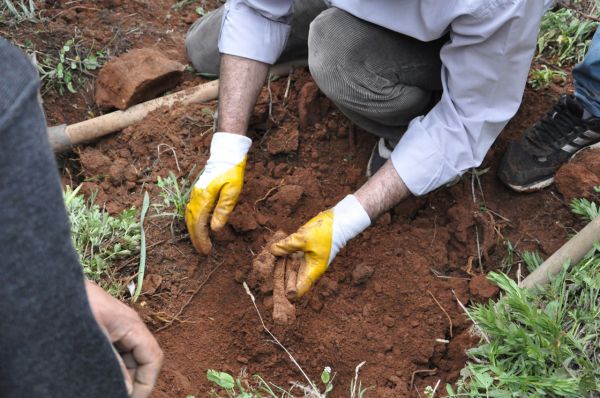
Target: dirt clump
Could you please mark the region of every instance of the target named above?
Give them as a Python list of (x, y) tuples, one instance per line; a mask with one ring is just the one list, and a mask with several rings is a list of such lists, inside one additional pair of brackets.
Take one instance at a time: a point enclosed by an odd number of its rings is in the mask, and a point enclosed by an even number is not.
[(276, 257), (269, 251), (269, 247), (274, 243), (286, 237), (286, 234), (282, 231), (277, 231), (267, 242), (259, 254), (254, 259), (252, 263), (252, 269), (249, 278), (249, 285), (255, 289), (259, 289), (263, 293), (270, 293), (273, 289), (273, 271), (275, 267)]
[[(286, 273), (288, 270), (288, 258), (286, 257), (276, 259), (275, 268), (273, 274), (273, 320), (276, 324), (283, 325), (289, 325), (294, 323), (296, 319), (296, 308), (289, 300), (286, 291)], [(295, 270), (292, 276), (288, 277), (288, 281), (295, 280)]]
[(568, 163), (562, 166), (556, 174), (555, 179), (557, 188), (567, 202), (577, 198), (592, 198), (595, 192), (594, 188), (600, 185), (600, 149), (588, 149), (579, 153)]
[(258, 228), (258, 223), (254, 215), (254, 210), (250, 204), (246, 203), (243, 203), (236, 207), (236, 208), (229, 220), (229, 223), (235, 231), (243, 233), (253, 231)]
[(101, 175), (107, 173), (112, 163), (111, 159), (99, 150), (93, 147), (85, 147), (79, 152), (79, 156), (82, 167), (91, 175)]
[(371, 266), (364, 263), (358, 263), (352, 272), (352, 283), (355, 285), (359, 285), (365, 283), (373, 275), (374, 271), (374, 267)]
[(291, 153), (298, 150), (299, 142), (299, 132), (296, 125), (292, 128), (281, 127), (271, 135), (268, 136), (266, 146), (269, 154), (274, 155)]
[(304, 129), (305, 128), (313, 126), (322, 119), (321, 110), (323, 106), (319, 100), (319, 89), (315, 82), (307, 82), (301, 89), (299, 95), (298, 107), (299, 123), (299, 127)]
[(109, 108), (125, 109), (135, 104), (154, 98), (158, 95), (178, 85), (181, 79), (185, 66), (178, 62), (167, 58), (162, 52), (149, 48), (142, 48), (133, 50), (121, 56), (111, 59), (101, 70), (96, 81), (95, 98), (97, 106)]
[(304, 188), (299, 185), (284, 185), (273, 195), (269, 198), (267, 202), (276, 213), (285, 216), (291, 215), (295, 210), (304, 192)]
[(497, 286), (493, 284), (487, 279), (486, 275), (477, 275), (470, 280), (469, 286), (469, 290), (472, 296), (474, 296), (480, 300), (485, 301), (494, 297), (498, 294), (499, 290)]
[(272, 304), (272, 311), (273, 321), (279, 325), (290, 325), (294, 323), (296, 318), (296, 307), (288, 300), (296, 297), (296, 283), (297, 273), (300, 266), (300, 258), (296, 256), (275, 257), (269, 250), (271, 245), (285, 238), (286, 234), (281, 231), (277, 231), (269, 240), (258, 256), (256, 256), (252, 264), (252, 270), (249, 279), (250, 285), (257, 289), (262, 293), (267, 294), (272, 292), (272, 299), (268, 299)]

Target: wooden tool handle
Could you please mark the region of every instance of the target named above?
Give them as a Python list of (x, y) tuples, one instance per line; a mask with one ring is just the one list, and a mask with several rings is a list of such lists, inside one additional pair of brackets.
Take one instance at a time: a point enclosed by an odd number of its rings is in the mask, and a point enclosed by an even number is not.
[[(191, 88), (135, 105), (125, 110), (112, 112), (98, 117), (67, 126), (63, 125), (48, 128), (49, 140), (55, 153), (68, 149), (73, 145), (83, 143), (123, 129), (142, 120), (151, 112), (162, 107), (170, 107), (177, 103), (186, 104), (207, 102), (218, 98), (219, 79)], [(273, 66), (270, 70), (270, 75), (287, 76), (293, 68), (306, 66), (306, 60), (298, 60)]]
[(594, 243), (600, 241), (600, 217), (597, 217), (574, 236), (520, 283), (520, 287), (530, 288), (536, 285), (542, 285), (549, 282), (549, 276), (553, 276), (560, 272), (566, 261), (570, 259), (572, 265), (577, 264), (592, 248)]

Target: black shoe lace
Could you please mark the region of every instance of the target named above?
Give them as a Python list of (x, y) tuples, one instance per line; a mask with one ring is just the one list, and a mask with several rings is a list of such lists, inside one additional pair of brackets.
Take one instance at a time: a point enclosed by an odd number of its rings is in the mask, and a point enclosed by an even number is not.
[(562, 100), (555, 104), (551, 111), (530, 130), (526, 138), (529, 144), (543, 154), (548, 154), (554, 149), (559, 149), (565, 144), (564, 139), (573, 131), (576, 126), (585, 126), (582, 118), (575, 115), (570, 111), (566, 101)]

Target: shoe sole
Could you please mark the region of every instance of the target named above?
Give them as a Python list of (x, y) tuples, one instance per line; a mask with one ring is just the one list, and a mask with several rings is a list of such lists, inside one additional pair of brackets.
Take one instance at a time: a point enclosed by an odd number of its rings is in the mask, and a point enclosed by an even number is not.
[[(547, 187), (551, 185), (554, 181), (554, 176), (541, 181), (536, 182), (532, 184), (523, 186), (519, 185), (507, 184), (510, 188), (518, 192), (535, 192)], [(573, 154), (566, 163), (571, 161), (573, 159), (580, 153), (586, 150), (595, 149), (600, 148), (600, 142), (591, 145), (583, 148), (574, 153)]]

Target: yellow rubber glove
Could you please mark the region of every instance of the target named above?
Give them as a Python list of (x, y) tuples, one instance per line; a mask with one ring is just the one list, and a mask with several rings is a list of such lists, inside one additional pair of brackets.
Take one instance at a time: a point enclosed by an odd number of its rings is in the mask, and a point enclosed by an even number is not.
[(213, 231), (217, 231), (224, 227), (237, 202), (239, 196), (242, 190), (247, 154), (252, 142), (248, 137), (228, 133), (218, 132), (213, 135), (210, 157), (202, 173), (192, 189), (189, 202), (186, 208), (185, 220), (190, 236), (195, 249), (206, 255), (210, 253), (212, 247), (208, 227), (208, 220), (213, 209), (210, 226)]
[(317, 280), (322, 276), (341, 248), (345, 246), (348, 241), (357, 235), (370, 225), (371, 221), (368, 215), (356, 198), (352, 195), (348, 195), (333, 208), (320, 213), (298, 229), (298, 231), (282, 240), (273, 244), (270, 249), (274, 255), (281, 256), (300, 251), (304, 253), (305, 265), (299, 269), (296, 286), (298, 298), (304, 295)]

